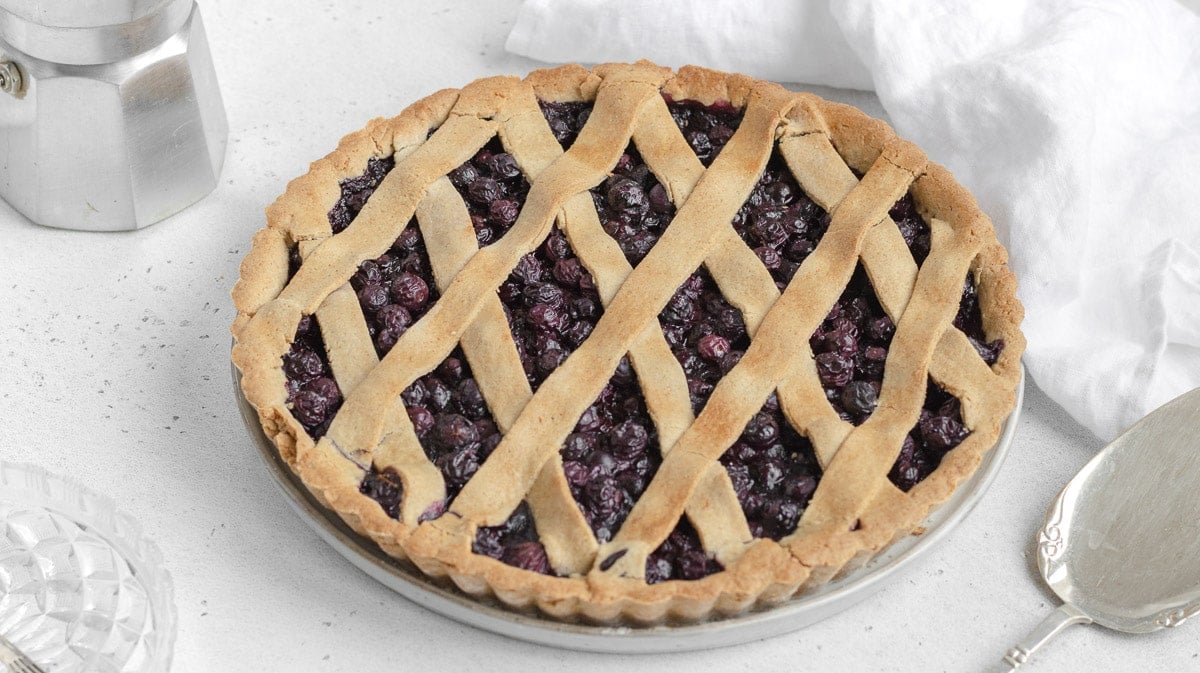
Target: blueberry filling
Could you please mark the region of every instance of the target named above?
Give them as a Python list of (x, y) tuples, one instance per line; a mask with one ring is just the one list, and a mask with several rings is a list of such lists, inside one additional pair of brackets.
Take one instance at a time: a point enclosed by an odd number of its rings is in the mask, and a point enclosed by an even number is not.
[(367, 322), (369, 333), (380, 358), (385, 355), (410, 325), (422, 317), (436, 301), (439, 295), (433, 277), (425, 245), (416, 221), (412, 220), (400, 234), (388, 252), (373, 260), (365, 260), (351, 279), (351, 286), (355, 291)]
[(580, 131), (590, 116), (592, 109), (592, 103), (582, 102), (557, 102), (539, 101), (539, 105), (552, 133), (564, 149), (569, 149), (577, 138)]
[(889, 215), (897, 225), (905, 242), (919, 267), (929, 255), (931, 247), (931, 235), (929, 226), (917, 211), (916, 206), (911, 194), (907, 194), (894, 204), (889, 211)]
[(687, 279), (671, 298), (658, 317), (667, 342), (683, 369), (687, 378), (693, 413), (700, 414), (716, 384), (738, 361), (750, 343), (741, 312), (727, 302), (706, 269), (702, 268)]
[(830, 216), (804, 193), (776, 148), (759, 180), (734, 218), (733, 225), (746, 244), (751, 247), (770, 273), (780, 291), (789, 283), (802, 262), (810, 255), (829, 227)]
[(675, 101), (664, 95), (673, 119), (688, 143), (704, 166), (709, 166), (737, 129), (743, 117), (744, 110), (735, 107), (725, 100), (707, 106), (695, 101)]
[(550, 566), (544, 547), (539, 541), (537, 530), (532, 514), (527, 503), (523, 501), (505, 523), (495, 527), (479, 527), (473, 546), (473, 551), (522, 569), (542, 574), (554, 574)]
[(930, 380), (927, 384), (926, 396), (917, 425), (905, 436), (899, 456), (888, 475), (893, 484), (906, 492), (930, 474), (937, 468), (945, 454), (964, 440), (969, 433), (962, 423), (959, 401)]
[[(623, 359), (607, 386), (583, 415), (561, 449), (565, 475), (576, 500), (598, 540), (611, 540), (661, 463), (656, 433), (630, 363)], [(590, 334), (603, 310), (590, 275), (557, 227), (537, 250), (524, 257), (498, 290), (529, 382), (534, 389)], [(754, 536), (779, 539), (793, 532), (822, 475), (809, 442), (789, 425), (773, 394), (720, 459), (729, 474)], [(439, 517), (501, 439), (462, 350), (457, 349), (439, 367), (404, 390), (403, 399), (424, 450), (446, 478), (447, 499), (433, 504), (419, 519)], [(894, 326), (881, 308), (861, 267), (810, 341), (823, 387), (833, 408), (850, 423), (862, 423), (875, 408)], [(701, 412), (718, 380), (733, 367), (750, 343), (740, 312), (726, 301), (703, 266), (684, 282), (658, 317), (669, 345), (685, 370), (694, 411)], [(803, 193), (777, 151), (732, 224), (783, 289), (829, 227), (829, 216)], [(421, 233), (413, 220), (385, 255), (363, 263), (351, 281), (380, 357), (438, 298)], [(675, 214), (675, 206), (631, 143), (606, 181), (591, 191), (602, 224), (634, 266), (647, 255)], [(449, 175), (468, 207), (480, 247), (500, 239), (515, 222), (530, 187), (512, 156), (495, 139)], [(323, 435), (342, 401), (315, 319), (304, 317), (283, 363), (292, 413), (315, 439)], [(944, 454), (967, 437), (957, 400), (930, 381), (919, 422), (910, 432), (889, 477), (906, 491), (933, 471)], [(523, 503), (504, 525), (479, 528), (474, 551), (534, 572), (552, 573), (528, 506)], [(709, 166), (739, 125), (741, 113), (727, 104), (711, 106), (667, 100), (673, 117), (702, 164)], [(699, 578), (722, 569), (706, 556), (698, 536), (686, 518), (647, 561), (647, 582)], [(347, 228), (395, 162), (371, 158), (363, 175), (343, 181), (341, 197), (328, 215), (334, 234)], [(975, 284), (967, 277), (955, 325), (965, 333), (987, 364), (995, 364), (1004, 342), (985, 340)], [(372, 466), (359, 487), (393, 518), (399, 517), (404, 487), (396, 470)], [(557, 140), (568, 149), (591, 113), (590, 103), (542, 103), (542, 110)], [(929, 255), (929, 228), (907, 195), (890, 210), (918, 265)], [(292, 274), (301, 265), (297, 249), (290, 257)]]
[(450, 504), (502, 439), (461, 348), (457, 348), (434, 371), (416, 380), (400, 394), (421, 445), (429, 459), (439, 468), (445, 482), (446, 506)]
[(990, 366), (996, 363), (1004, 347), (1004, 339), (998, 339), (987, 342), (983, 329), (981, 312), (978, 301), (977, 289), (969, 276), (964, 281), (963, 291), (959, 309), (953, 322), (954, 326), (963, 331), (972, 345), (983, 360)]
[[(643, 259), (658, 240), (673, 217), (676, 209), (665, 188), (651, 172), (632, 142), (619, 159), (609, 178), (591, 191), (597, 212), (606, 232), (617, 241), (629, 262), (635, 266)], [(741, 112), (727, 106), (704, 107), (692, 102), (671, 102), (668, 107), (689, 144), (705, 166), (709, 165), (732, 136), (741, 120)], [(743, 206), (738, 216), (745, 219), (749, 206)]]
[(534, 390), (590, 335), (603, 311), (602, 305), (591, 275), (576, 256), (565, 235), (555, 227), (537, 250), (522, 257), (513, 271), (499, 288), (499, 295), (529, 383)]
[(305, 316), (300, 322), (288, 353), (283, 358), (283, 370), (285, 374), (288, 400), (293, 415), (301, 423), (314, 439), (323, 436), (342, 401), (341, 393), (334, 379), (326, 357), (324, 342), (316, 321), (312, 316)]
[(833, 308), (809, 339), (819, 377), (827, 398), (842, 419), (857, 424), (863, 422), (875, 408), (882, 381), (885, 362), (896, 327), (881, 307), (863, 267), (859, 264), (847, 286)]
[(696, 580), (725, 569), (716, 560), (707, 558), (698, 535), (685, 515), (665, 541), (647, 557), (645, 579), (648, 584), (654, 584), (673, 579)]
[[(314, 439), (323, 436), (342, 401), (341, 393), (332, 375), (320, 330), (312, 316), (305, 316), (300, 323), (288, 353), (284, 357), (284, 371), (287, 379), (288, 401), (294, 415)], [(381, 259), (363, 263), (353, 282), (366, 311), (369, 307), (368, 322), (378, 352), (385, 352), (414, 318), (408, 311), (395, 309), (388, 304), (390, 285), (395, 278), (393, 259), (385, 254)], [(344, 180), (340, 183), (341, 197), (327, 215), (334, 234), (344, 230), (361, 210), (371, 195), (394, 166), (394, 157), (374, 158), (368, 160), (366, 169), (362, 175)], [(409, 251), (419, 248), (420, 261), (427, 267), (423, 243), (414, 222), (410, 222), (393, 247)], [(295, 274), (301, 264), (298, 245), (289, 250), (289, 277)], [(382, 336), (383, 345), (377, 336), (380, 310), (386, 308), (381, 317), (392, 331)]]
[(627, 358), (623, 358), (609, 382), (582, 416), (560, 450), (564, 472), (573, 495), (599, 542), (607, 542), (615, 534), (661, 464), (661, 460), (656, 429), (648, 414), (635, 373)]
[(329, 221), (334, 234), (339, 233), (347, 227), (362, 209), (371, 195), (394, 166), (394, 157), (370, 158), (365, 171), (362, 175), (341, 181), (341, 197), (328, 214)]
[[(794, 529), (822, 474), (809, 441), (794, 431), (782, 413), (776, 396), (772, 394), (763, 407), (750, 421), (737, 441), (719, 458), (728, 472), (753, 534), (757, 537), (782, 538)], [(740, 313), (722, 297), (715, 283), (704, 269), (687, 279), (659, 317), (668, 342), (684, 370), (694, 411), (700, 413), (715, 385), (739, 360), (750, 342)]]
[(781, 412), (777, 396), (772, 394), (758, 413), (750, 419), (739, 438), (720, 458), (728, 473), (753, 535), (778, 540), (793, 532), (803, 512), (815, 491), (822, 474), (810, 442), (793, 429)]
[(650, 171), (632, 142), (620, 157), (609, 178), (590, 192), (600, 220), (606, 232), (615, 239), (631, 265), (635, 266), (646, 256), (665, 230), (675, 213), (675, 208), (663, 186)]
[(399, 473), (393, 468), (389, 467), (379, 470), (373, 465), (360, 484), (359, 492), (377, 501), (388, 516), (394, 519), (400, 519), (400, 508), (403, 497), (403, 485)]
[(514, 157), (505, 150), (498, 138), (493, 138), (488, 144), (462, 165), (450, 172), (450, 180), (466, 203), (479, 244), (483, 247), (495, 242), (513, 226), (528, 194), (529, 185)]

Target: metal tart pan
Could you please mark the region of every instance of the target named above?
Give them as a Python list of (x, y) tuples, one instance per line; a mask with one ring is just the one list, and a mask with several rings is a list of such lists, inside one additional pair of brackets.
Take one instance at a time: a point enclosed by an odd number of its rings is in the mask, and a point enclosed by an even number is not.
[(698, 623), (648, 626), (606, 626), (583, 622), (563, 622), (535, 611), (514, 609), (493, 598), (481, 598), (464, 593), (448, 580), (429, 579), (410, 563), (391, 558), (372, 541), (354, 532), (334, 513), (317, 502), (282, 459), (260, 426), (256, 412), (241, 393), (237, 368), (233, 368), (234, 389), (243, 420), (272, 479), (296, 514), (349, 562), (379, 582), (417, 604), (458, 622), (513, 638), (554, 647), (595, 652), (634, 654), (704, 650), (755, 641), (791, 632), (823, 620), (863, 600), (910, 570), (968, 516), (994, 480), (1011, 445), (1024, 397), (1025, 377), (1022, 371), (1014, 410), (1003, 424), (998, 442), (985, 456), (975, 474), (924, 521), (925, 533), (900, 540), (851, 573), (783, 603), (763, 609)]

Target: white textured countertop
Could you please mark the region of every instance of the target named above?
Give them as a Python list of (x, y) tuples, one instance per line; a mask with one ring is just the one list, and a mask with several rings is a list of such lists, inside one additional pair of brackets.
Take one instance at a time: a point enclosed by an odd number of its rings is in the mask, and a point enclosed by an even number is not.
[[(118, 500), (160, 545), (175, 579), (179, 626), (174, 672), (214, 671), (634, 670), (697, 671), (827, 670), (976, 671), (997, 658), (1049, 612), (1053, 598), (1039, 583), (1031, 556), (1032, 538), (1051, 499), (1100, 444), (1030, 383), (1012, 451), (992, 488), (972, 516), (914, 570), (864, 602), (821, 623), (783, 637), (714, 651), (647, 657), (584, 654), (530, 645), (456, 624), (403, 599), (357, 570), (307, 529), (279, 496), (241, 423), (230, 385), (228, 327), (233, 315), (229, 293), (252, 234), (263, 225), (263, 210), (294, 176), (373, 116), (392, 115), (420, 96), (489, 74), (526, 72), (538, 65), (502, 51), (517, 2), (301, 3), (267, 0), (252, 3), (206, 0), (202, 8), (230, 123), (230, 145), (217, 191), (184, 213), (135, 234), (94, 234), (41, 229), (0, 203), (0, 456), (73, 476)], [(1200, 645), (1187, 625), (1180, 632), (1130, 638), (1094, 627), (1071, 629), (1036, 657), (1026, 671), (1110, 671), (1200, 668)], [(818, 90), (880, 116), (878, 102), (869, 94)]]

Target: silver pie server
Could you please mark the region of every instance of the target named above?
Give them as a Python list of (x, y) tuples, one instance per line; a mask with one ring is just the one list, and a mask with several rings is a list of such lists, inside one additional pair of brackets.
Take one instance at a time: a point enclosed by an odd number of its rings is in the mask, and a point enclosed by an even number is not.
[(1003, 658), (994, 671), (1011, 671), (1025, 663), (1033, 652), (1070, 625), (1094, 623), (1128, 633), (1145, 633), (1177, 626), (1200, 611), (1200, 492), (1200, 389), (1195, 389), (1162, 406), (1132, 426), (1085, 465), (1056, 498), (1037, 537), (1037, 563), (1043, 578), (1064, 602)]

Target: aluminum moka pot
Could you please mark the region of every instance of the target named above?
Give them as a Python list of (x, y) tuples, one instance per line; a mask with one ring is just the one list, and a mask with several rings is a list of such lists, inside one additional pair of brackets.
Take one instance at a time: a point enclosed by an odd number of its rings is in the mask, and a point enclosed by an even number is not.
[(227, 143), (227, 123), (198, 7), (193, 0), (0, 0), (0, 175), (0, 197), (37, 224), (78, 230), (107, 231), (139, 229), (168, 217), (208, 194), (217, 183)]

